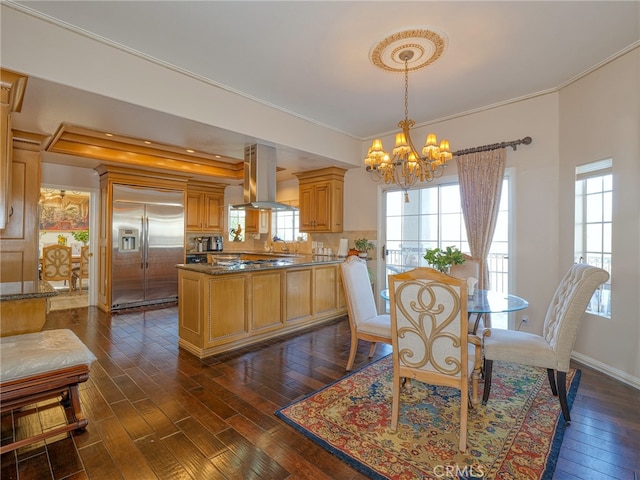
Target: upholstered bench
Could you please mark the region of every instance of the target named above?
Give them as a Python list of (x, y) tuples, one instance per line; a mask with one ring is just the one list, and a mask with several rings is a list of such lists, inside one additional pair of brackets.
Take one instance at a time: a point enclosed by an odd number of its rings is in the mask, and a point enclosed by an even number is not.
[(56, 397), (61, 397), (61, 403), (65, 410), (67, 420), (66, 424), (32, 436), (18, 440), (0, 447), (1, 454), (41, 440), (73, 430), (84, 430), (89, 422), (82, 416), (78, 391), (78, 384), (87, 381), (89, 376), (89, 367), (96, 358), (74, 333), (65, 329), (60, 329), (26, 334), (9, 336), (0, 338), (0, 410), (2, 415), (25, 406)]

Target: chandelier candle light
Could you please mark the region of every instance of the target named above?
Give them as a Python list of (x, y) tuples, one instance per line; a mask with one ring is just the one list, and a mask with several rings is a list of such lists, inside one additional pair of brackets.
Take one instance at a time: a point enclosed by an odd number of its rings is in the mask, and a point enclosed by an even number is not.
[[(405, 118), (397, 124), (402, 131), (396, 134), (395, 146), (391, 156), (384, 150), (381, 139), (374, 139), (364, 162), (367, 170), (372, 174), (373, 180), (396, 184), (405, 192), (405, 202), (409, 202), (408, 189), (418, 181), (431, 181), (435, 178), (442, 176), (446, 162), (453, 157), (448, 140), (442, 140), (439, 145), (435, 134), (428, 133), (420, 155), (415, 147), (410, 135), (410, 129), (415, 125), (414, 121), (408, 118), (408, 80), (409, 72), (423, 68), (438, 59), (446, 47), (444, 38), (438, 34), (429, 30), (410, 30), (397, 33), (386, 38), (372, 50), (371, 61), (378, 67), (387, 71), (404, 71), (405, 85), (405, 94), (404, 98)], [(410, 62), (416, 57), (411, 66)], [(397, 65), (403, 65), (402, 69)]]

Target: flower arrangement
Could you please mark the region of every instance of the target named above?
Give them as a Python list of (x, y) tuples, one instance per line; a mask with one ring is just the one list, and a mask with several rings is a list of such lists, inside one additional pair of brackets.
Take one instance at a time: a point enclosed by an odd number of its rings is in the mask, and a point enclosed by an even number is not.
[(81, 242), (86, 246), (89, 240), (89, 230), (87, 229), (88, 230), (76, 231), (71, 232), (71, 234), (76, 241)]
[(360, 252), (364, 253), (375, 248), (375, 244), (365, 238), (363, 238), (355, 240), (354, 244), (356, 249)]
[(451, 265), (461, 264), (465, 262), (465, 257), (456, 246), (448, 246), (443, 250), (439, 248), (427, 249), (423, 258), (426, 260), (429, 265), (443, 273), (448, 273)]
[(57, 240), (58, 245), (63, 245), (63, 246), (67, 244), (67, 238), (65, 235), (59, 234), (58, 233)]

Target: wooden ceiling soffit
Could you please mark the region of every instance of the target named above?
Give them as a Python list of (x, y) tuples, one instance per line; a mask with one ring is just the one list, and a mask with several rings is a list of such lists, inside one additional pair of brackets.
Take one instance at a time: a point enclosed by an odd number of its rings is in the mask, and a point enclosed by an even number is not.
[(13, 148), (17, 149), (40, 152), (49, 138), (48, 135), (39, 134), (16, 130), (12, 130), (12, 136)]
[(185, 149), (174, 146), (154, 143), (148, 144), (143, 140), (137, 139), (116, 134), (111, 134), (63, 123), (58, 129), (45, 149), (48, 152), (67, 154), (95, 159), (124, 166), (150, 168), (182, 173), (187, 175), (208, 176), (221, 179), (240, 180), (244, 179), (244, 166), (242, 160), (225, 157), (229, 162), (222, 161), (214, 155), (200, 152), (188, 153)]

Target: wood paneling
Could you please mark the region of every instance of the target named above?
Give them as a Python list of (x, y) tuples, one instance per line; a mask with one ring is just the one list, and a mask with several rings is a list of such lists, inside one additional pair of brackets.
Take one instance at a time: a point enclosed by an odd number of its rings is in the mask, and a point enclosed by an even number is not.
[(272, 271), (268, 272), (254, 274), (250, 277), (251, 287), (251, 331), (266, 330), (270, 328), (279, 328), (282, 324), (283, 309), (282, 306), (282, 274), (278, 271)]
[(313, 271), (310, 267), (305, 269), (287, 270), (285, 274), (286, 276), (286, 321), (290, 322), (311, 317), (313, 313)]

